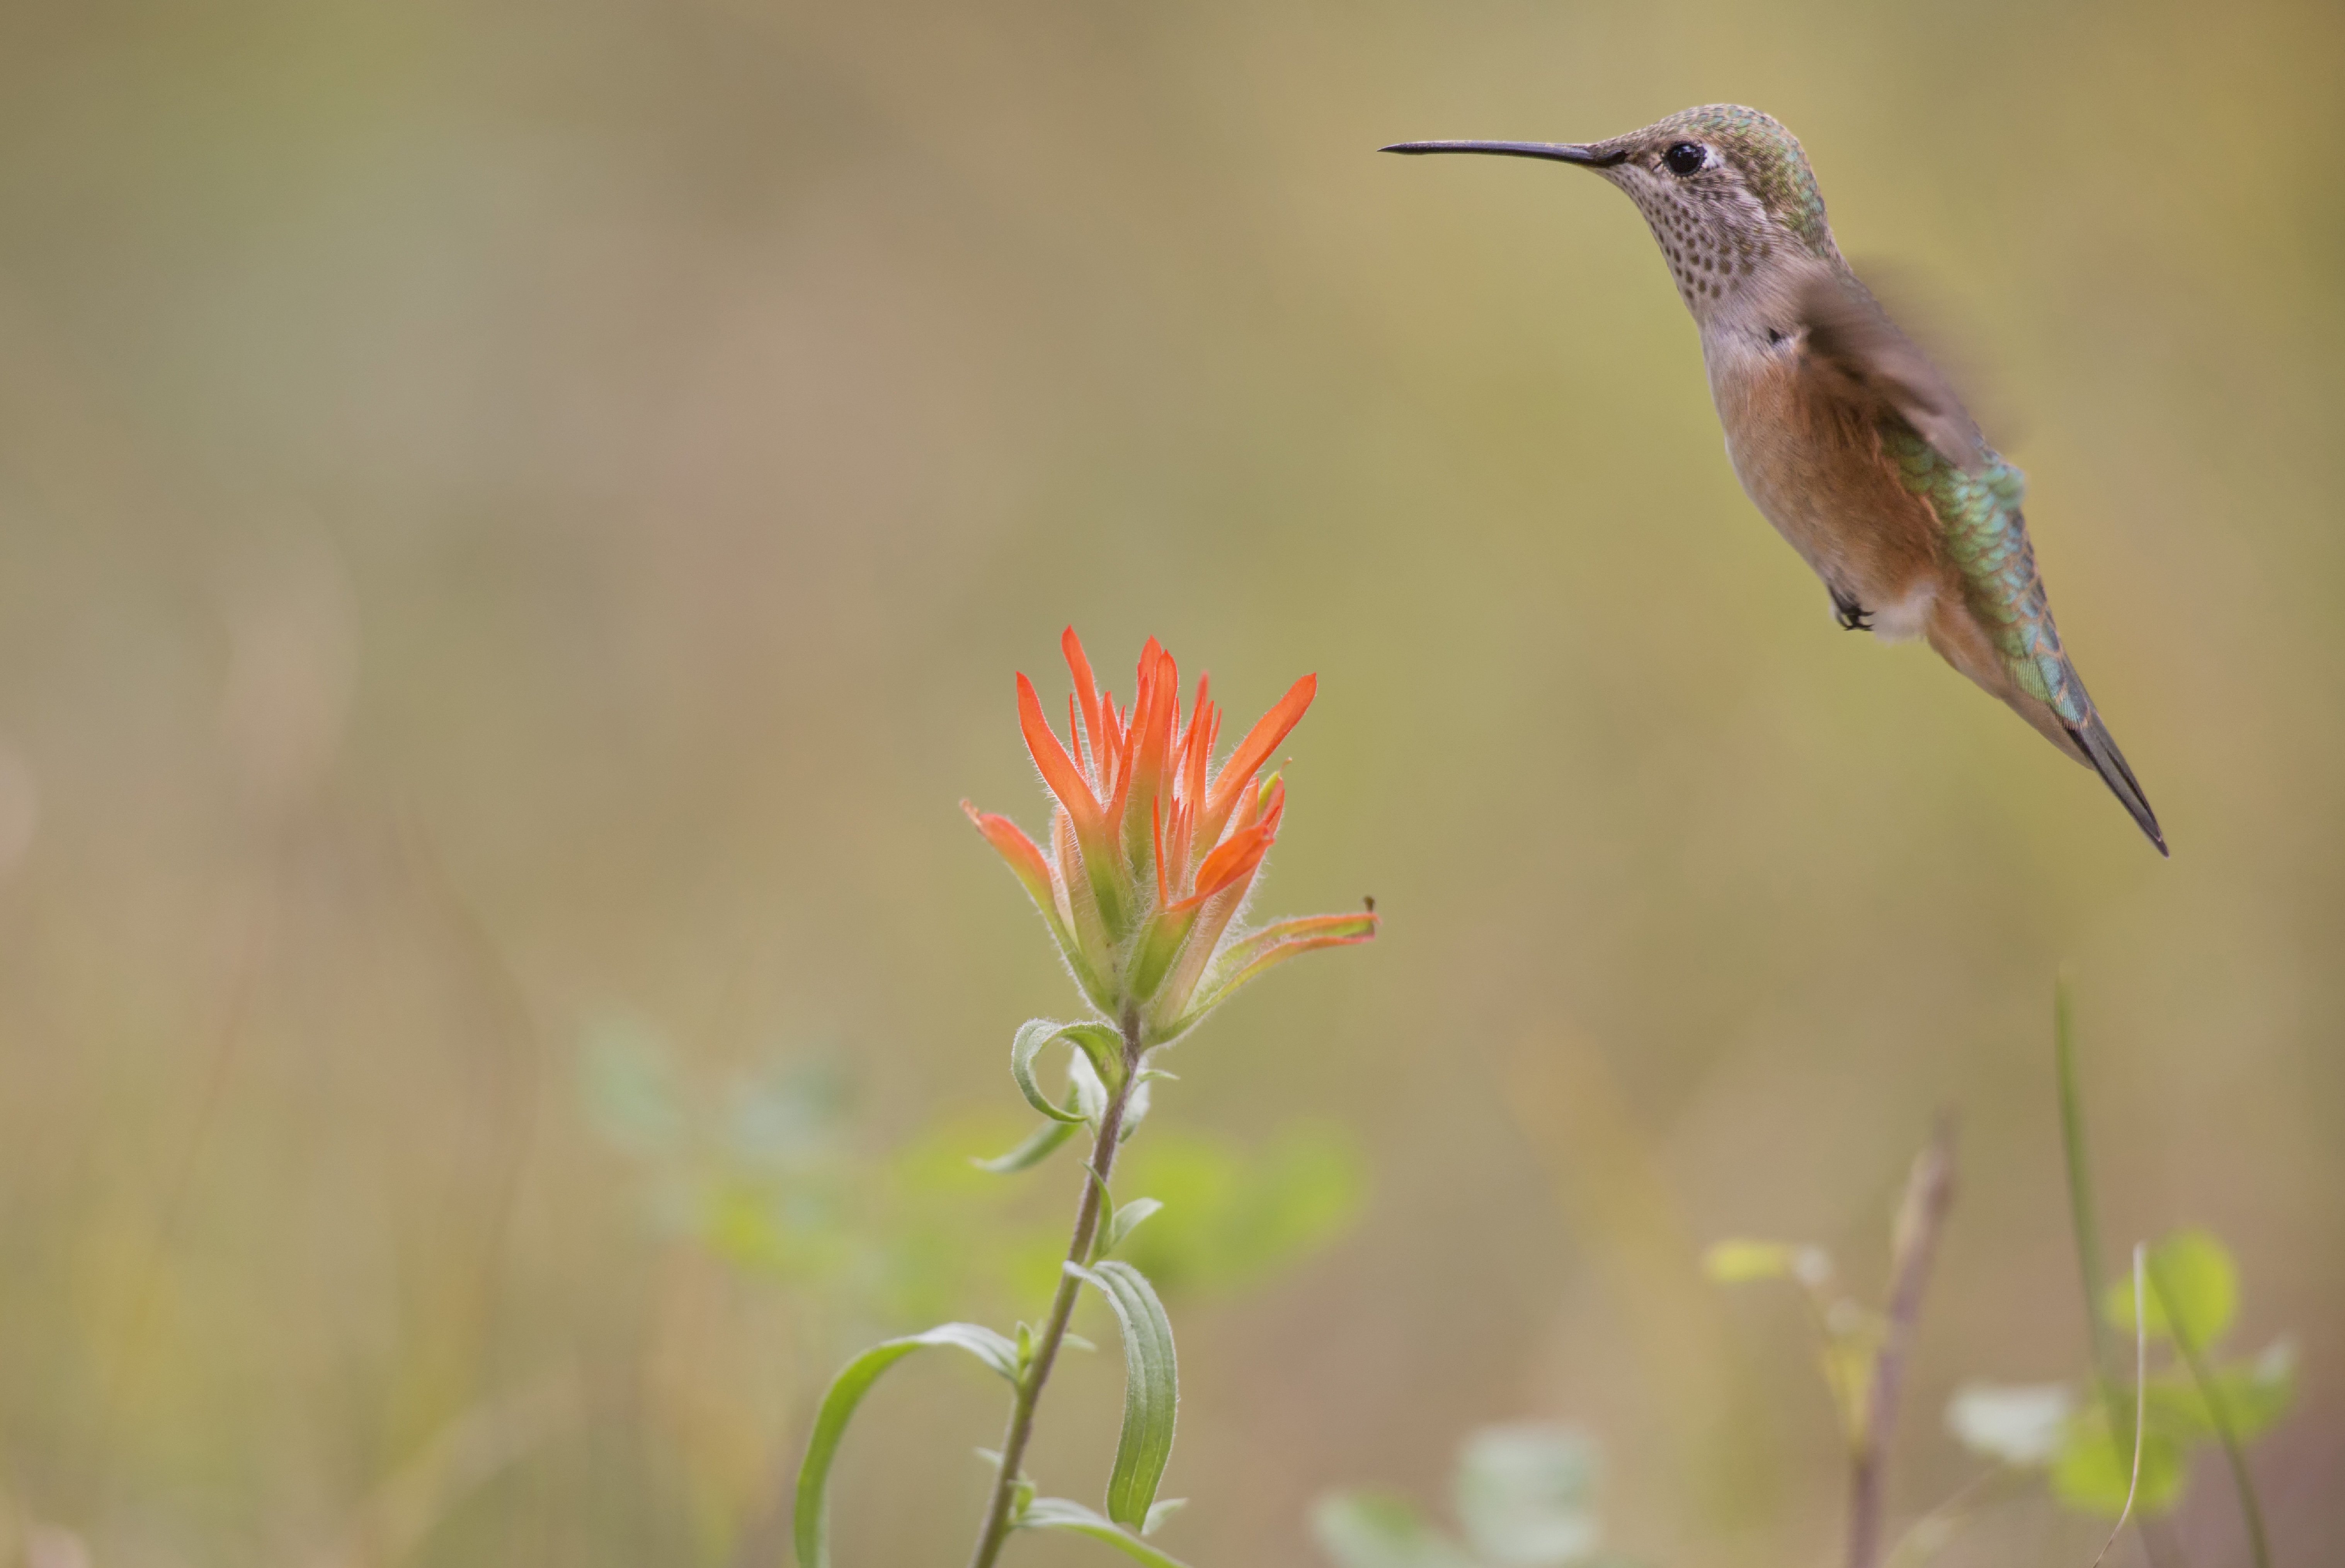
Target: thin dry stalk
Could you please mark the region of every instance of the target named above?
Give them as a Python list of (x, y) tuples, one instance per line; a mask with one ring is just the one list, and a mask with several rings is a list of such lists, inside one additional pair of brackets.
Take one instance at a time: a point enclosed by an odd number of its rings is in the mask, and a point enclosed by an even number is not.
[(1846, 1562), (1849, 1568), (1878, 1568), (1882, 1549), (1886, 1463), (1907, 1363), (1932, 1262), (1955, 1187), (1954, 1129), (1952, 1116), (1941, 1115), (1931, 1142), (1914, 1161), (1897, 1220), (1883, 1339), (1873, 1363), (1865, 1417), (1853, 1453)]

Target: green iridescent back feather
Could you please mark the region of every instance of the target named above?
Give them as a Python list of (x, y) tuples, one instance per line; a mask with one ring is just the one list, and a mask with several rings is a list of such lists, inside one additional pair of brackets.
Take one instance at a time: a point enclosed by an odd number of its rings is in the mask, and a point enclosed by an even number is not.
[(2071, 728), (2085, 725), (2091, 716), (2091, 702), (2064, 652), (2024, 522), (2024, 474), (1989, 449), (1977, 473), (1964, 472), (1901, 422), (1892, 422), (1883, 432), (1884, 449), (1896, 463), (1903, 484), (1929, 503), (1943, 527), (1950, 554), (1965, 580), (1974, 609), (2021, 689), (2045, 702)]

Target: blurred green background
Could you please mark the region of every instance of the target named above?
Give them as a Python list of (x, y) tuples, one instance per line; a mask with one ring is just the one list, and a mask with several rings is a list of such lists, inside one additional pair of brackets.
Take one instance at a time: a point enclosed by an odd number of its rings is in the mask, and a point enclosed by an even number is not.
[[(1975, 1473), (1937, 1414), (1961, 1379), (2073, 1376), (2083, 1355), (2048, 1060), (2052, 975), (2073, 961), (2111, 1247), (2189, 1221), (2222, 1233), (2246, 1275), (2243, 1343), (2297, 1335), (2305, 1395), (2258, 1458), (2279, 1550), (2309, 1563), (2345, 1530), (2345, 536), (2343, 19), (2327, 5), (1860, 5), (767, 4), (760, 0), (29, 2), (0, 18), (0, 1560), (67, 1565), (777, 1562), (776, 1503), (814, 1394), (849, 1346), (930, 1316), (1026, 1315), (1074, 1193), (1071, 1159), (1010, 1184), (956, 1174), (1020, 1133), (1005, 1048), (1020, 1020), (1072, 1006), (1039, 922), (955, 802), (1044, 819), (1013, 724), (1011, 671), (1063, 694), (1054, 639), (1073, 622), (1121, 693), (1152, 633), (1244, 721), (1315, 669), (1264, 912), (1380, 905), (1383, 939), (1284, 971), (1181, 1048), (1153, 1120), (1172, 1310), (1187, 1376), (1167, 1547), (1201, 1564), (1305, 1563), (1310, 1499), (1363, 1481), (1436, 1496), (1463, 1432), (1499, 1419), (1570, 1417), (1604, 1441), (1610, 1538), (1653, 1563), (1812, 1563), (1837, 1539), (1837, 1440), (1791, 1300), (1705, 1285), (1700, 1247), (1745, 1232), (1821, 1241), (1869, 1281), (1904, 1167), (1940, 1104), (1964, 1114), (1965, 1181), (1925, 1319), (1892, 1499), (1907, 1518)], [(1375, 157), (1403, 137), (1601, 137), (1714, 99), (1764, 107), (1804, 137), (1847, 252), (1917, 270), (1981, 368), (1990, 434), (2021, 464), (2063, 627), (2176, 845), (2161, 864), (2098, 783), (1928, 656), (1833, 631), (1823, 591), (1742, 500), (1722, 455), (1690, 326), (1630, 206), (1567, 168)], [(850, 1438), (838, 1484), (842, 1563), (959, 1562), (1001, 1402), (978, 1371), (919, 1360), (883, 1384)], [(1067, 1364), (1034, 1462), (1049, 1491), (1091, 1498), (1104, 1475), (1121, 1371), (1113, 1353)], [(1944, 1560), (2081, 1563), (2101, 1529), (2023, 1502)], [(2242, 1562), (2230, 1497), (2209, 1461), (2175, 1529), (2192, 1564)], [(1097, 1562), (1096, 1546), (1030, 1541), (1020, 1562)]]

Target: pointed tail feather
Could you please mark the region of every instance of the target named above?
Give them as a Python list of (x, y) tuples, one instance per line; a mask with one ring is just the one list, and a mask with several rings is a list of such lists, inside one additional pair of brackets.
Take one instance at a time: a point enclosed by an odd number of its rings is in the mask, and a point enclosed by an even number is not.
[(2171, 857), (2154, 812), (2112, 736), (2096, 712), (2088, 713), (2084, 724), (2065, 726), (2068, 736), (2161, 854)]

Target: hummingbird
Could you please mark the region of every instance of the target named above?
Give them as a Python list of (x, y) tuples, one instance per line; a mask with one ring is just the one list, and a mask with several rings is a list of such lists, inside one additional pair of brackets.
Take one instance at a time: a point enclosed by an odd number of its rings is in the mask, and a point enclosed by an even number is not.
[(1627, 194), (1645, 217), (1700, 331), (1707, 375), (1732, 467), (1750, 499), (1825, 584), (1837, 624), (1892, 642), (1922, 638), (1956, 670), (2017, 712), (2064, 753), (2096, 772), (2163, 856), (2169, 852), (2152, 809), (2064, 648), (2023, 518), (2024, 475), (1989, 446), (1947, 380), (1855, 275), (1836, 247), (1819, 188), (1800, 142), (1774, 117), (1738, 105), (1691, 107), (1630, 133), (1591, 144), (1456, 140), (1399, 143), (1381, 150), (1404, 154), (1467, 153), (1540, 158), (1587, 168)]

